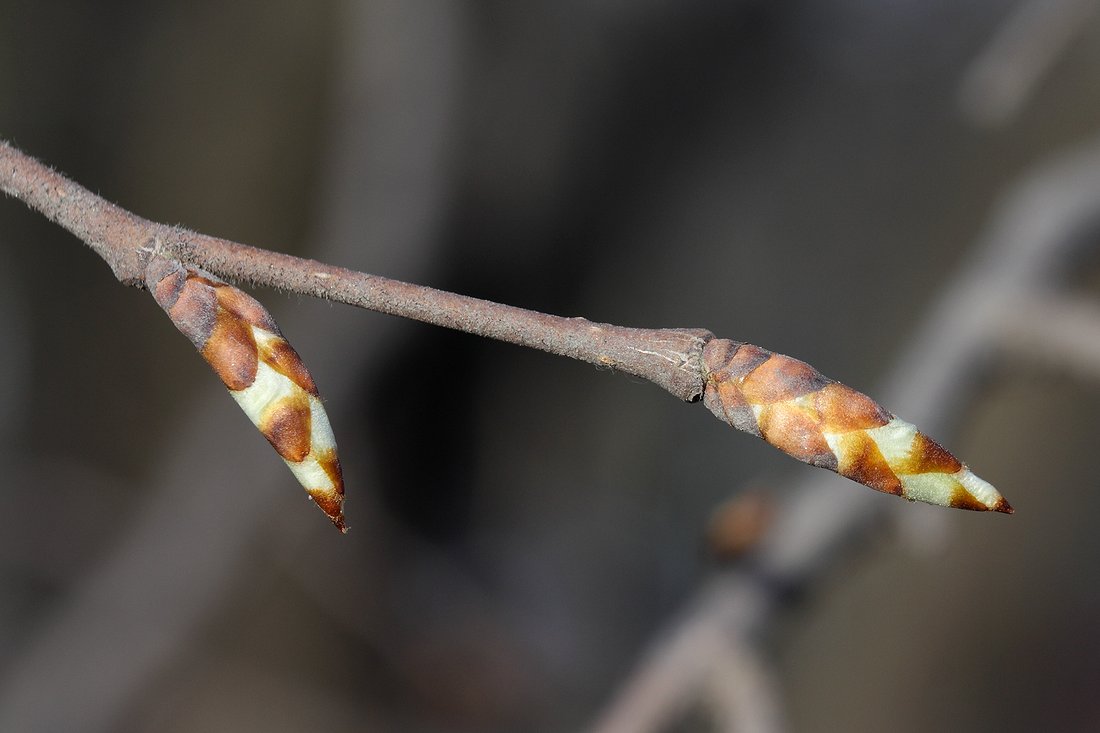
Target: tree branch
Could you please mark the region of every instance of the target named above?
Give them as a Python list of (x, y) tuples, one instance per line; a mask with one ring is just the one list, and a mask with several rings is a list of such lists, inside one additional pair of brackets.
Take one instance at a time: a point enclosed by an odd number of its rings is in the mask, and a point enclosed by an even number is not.
[(704, 329), (637, 329), (550, 315), (337, 267), (152, 222), (108, 202), (7, 143), (0, 140), (0, 188), (69, 230), (102, 257), (122, 283), (143, 288), (146, 263), (153, 249), (224, 278), (266, 286), (433, 324), (577, 359), (644, 378), (686, 401), (695, 401), (703, 394), (702, 349), (714, 335)]

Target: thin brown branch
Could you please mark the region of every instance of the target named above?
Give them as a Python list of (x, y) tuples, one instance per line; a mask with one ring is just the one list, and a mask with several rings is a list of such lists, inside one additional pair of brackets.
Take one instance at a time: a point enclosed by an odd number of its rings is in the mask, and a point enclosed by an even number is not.
[(247, 282), (399, 316), (565, 356), (641, 377), (654, 383), (685, 401), (694, 401), (704, 392), (700, 358), (704, 344), (714, 335), (703, 329), (636, 329), (555, 316), (416, 285), (257, 248), (148, 221), (110, 203), (5, 142), (0, 142), (0, 187), (76, 235), (105, 260), (121, 283), (142, 287), (149, 252), (154, 249), (227, 279)]
[(363, 273), (188, 232), (174, 231), (163, 244), (171, 254), (222, 276), (343, 303), (541, 350), (629, 373), (651, 381), (686, 401), (693, 401), (702, 394), (701, 349), (714, 334), (702, 329), (647, 329), (629, 328), (546, 314)]
[[(1013, 513), (1008, 501), (947, 450), (864, 395), (830, 379), (803, 362), (747, 344), (716, 338), (703, 329), (636, 329), (549, 315), (302, 259), (146, 221), (110, 205), (7, 144), (2, 149), (0, 182), (9, 193), (22, 197), (91, 242), (123, 282), (159, 289), (153, 256), (176, 260), (231, 280), (247, 281), (434, 324), (586, 361), (647, 379), (688, 402), (703, 396), (709, 410), (735, 428), (754, 434), (796, 459), (836, 472), (879, 491), (949, 507)], [(126, 226), (110, 226), (99, 221), (103, 216)], [(912, 492), (905, 482), (919, 476)], [(901, 449), (876, 442), (898, 441)], [(806, 400), (817, 406), (807, 413)]]

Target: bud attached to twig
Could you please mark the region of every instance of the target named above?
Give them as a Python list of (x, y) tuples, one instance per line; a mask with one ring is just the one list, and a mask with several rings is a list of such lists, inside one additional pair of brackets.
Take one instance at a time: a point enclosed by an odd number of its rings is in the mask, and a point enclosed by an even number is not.
[(952, 454), (910, 424), (895, 417), (865, 395), (825, 377), (804, 362), (745, 343), (713, 338), (704, 348), (705, 404), (714, 414), (737, 429), (754, 434), (798, 460), (833, 471), (876, 490), (936, 505), (982, 511), (1013, 512), (1012, 508), (993, 486), (975, 475)]
[(341, 468), (331, 427), (312, 377), (293, 348), (286, 342), (268, 311), (254, 298), (208, 273), (153, 254), (146, 271), (146, 284), (154, 297), (180, 331), (189, 338), (224, 383), (235, 400), (288, 465), (315, 503), (326, 513), (338, 529), (345, 531), (343, 512), (344, 489)]

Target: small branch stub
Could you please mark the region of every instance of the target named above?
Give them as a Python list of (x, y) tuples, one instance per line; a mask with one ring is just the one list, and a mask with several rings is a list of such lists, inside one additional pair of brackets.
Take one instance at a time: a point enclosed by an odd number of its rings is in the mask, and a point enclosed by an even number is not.
[(952, 454), (910, 424), (894, 416), (864, 394), (825, 377), (804, 362), (745, 343), (715, 338), (706, 345), (703, 356), (705, 382), (704, 403), (715, 415), (736, 428), (755, 435), (798, 460), (833, 471), (875, 490), (936, 505), (973, 510), (1012, 513), (1013, 509), (994, 487), (974, 474)]

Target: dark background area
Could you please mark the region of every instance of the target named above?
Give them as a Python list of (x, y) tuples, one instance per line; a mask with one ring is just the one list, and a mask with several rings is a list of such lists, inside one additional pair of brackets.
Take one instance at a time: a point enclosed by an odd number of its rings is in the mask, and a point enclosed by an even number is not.
[[(998, 127), (976, 124), (959, 109), (959, 84), (1015, 4), (1006, 2), (587, 2), (144, 3), (0, 2), (0, 135), (136, 214), (237, 241), (546, 312), (638, 327), (701, 327), (804, 359), (831, 376), (870, 393), (986, 226), (1007, 189), (1047, 160), (1092, 140), (1100, 128), (1100, 19), (1083, 23), (1019, 111)], [(336, 534), (146, 292), (120, 287), (92, 251), (15, 200), (0, 202), (0, 437), (0, 729), (115, 731), (536, 731), (585, 729), (717, 564), (703, 539), (713, 511), (748, 488), (777, 493), (812, 470), (639, 381), (536, 352), (282, 293), (255, 290), (310, 367), (324, 395), (345, 466), (349, 536)], [(1092, 454), (1100, 427), (1100, 395), (1089, 379), (1005, 362), (985, 378), (945, 442), (1017, 506), (1013, 518), (901, 506), (933, 517), (917, 542), (887, 525), (781, 616), (766, 640), (792, 731), (1095, 730), (1100, 717), (1098, 484)], [(707, 715), (687, 712), (676, 730), (711, 730)], [(1084, 260), (1073, 286), (1088, 292), (1098, 281)], [(867, 491), (842, 481), (826, 491)]]

